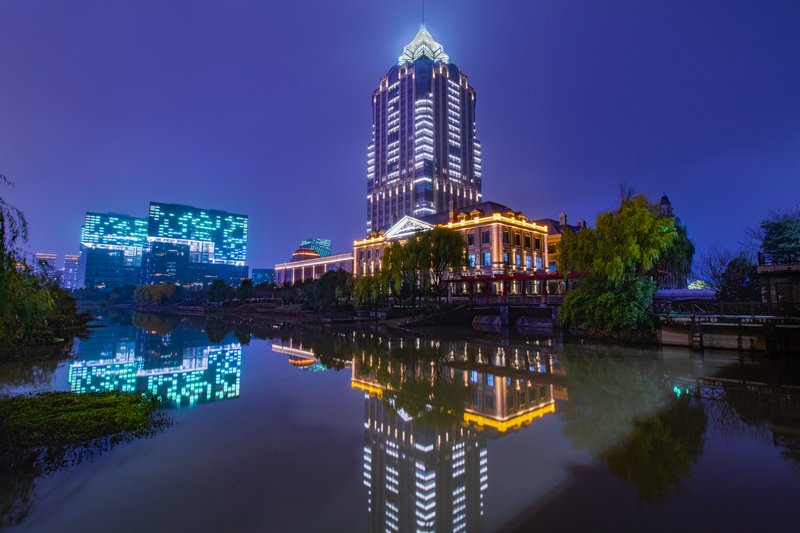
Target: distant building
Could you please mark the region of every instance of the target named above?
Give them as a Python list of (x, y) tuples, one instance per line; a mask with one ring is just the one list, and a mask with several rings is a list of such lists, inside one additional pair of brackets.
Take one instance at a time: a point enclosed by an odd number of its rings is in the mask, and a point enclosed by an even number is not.
[(301, 241), (299, 248), (304, 248), (314, 250), (321, 257), (326, 257), (331, 255), (331, 240), (322, 238), (311, 238)]
[(476, 135), (476, 93), (464, 73), (460, 71), (423, 25), (410, 43), (404, 47), (397, 63), (381, 79), (372, 97), (372, 139), (367, 150), (367, 233), (385, 230), (405, 216), (419, 218), (481, 201), (481, 147)]
[(276, 277), (274, 268), (255, 268), (251, 270), (251, 275), (252, 281), (254, 286), (262, 284), (274, 284)]
[(81, 235), (81, 253), (77, 286), (105, 288), (146, 283), (178, 283), (184, 285), (207, 285), (219, 278), (230, 284), (237, 285), (248, 276), (247, 258), (247, 216), (216, 210), (203, 209), (184, 205), (151, 202), (147, 219), (111, 213), (87, 213)]
[(32, 266), (33, 272), (38, 275), (47, 276), (51, 278), (57, 278), (58, 276), (56, 266), (56, 261), (57, 257), (56, 254), (48, 253), (40, 253), (34, 253), (34, 263)]
[(151, 202), (149, 207), (148, 228), (148, 241), (188, 245), (191, 263), (212, 263), (242, 266), (246, 263), (248, 220), (247, 216), (218, 210), (197, 208), (192, 206)]
[(207, 285), (218, 278), (230, 284), (237, 285), (247, 277), (248, 269), (246, 265), (248, 221), (248, 216), (219, 210), (205, 209), (185, 205), (150, 202), (148, 226), (148, 240), (150, 251), (147, 267), (147, 278), (150, 283), (168, 282), (189, 285)]
[(289, 262), (277, 264), (275, 267), (275, 282), (278, 286), (289, 285), (296, 283), (318, 279), (326, 272), (340, 269), (352, 273), (353, 271), (353, 256), (352, 252), (347, 252), (324, 257), (314, 256), (307, 259), (293, 260)]
[(111, 288), (124, 285), (139, 285), (142, 281), (142, 264), (147, 245), (147, 219), (112, 213), (87, 212), (82, 226), (80, 244), (81, 251), (79, 263), (78, 287)]
[(800, 248), (786, 250), (764, 251), (758, 253), (758, 261), (757, 272), (761, 280), (762, 290), (762, 300), (769, 305), (773, 313), (780, 314), (800, 314)]
[(68, 254), (64, 256), (64, 263), (62, 279), (62, 287), (66, 289), (73, 290), (78, 288), (79, 255), (74, 255)]
[(546, 218), (535, 220), (535, 223), (548, 227), (547, 239), (548, 249), (548, 260), (546, 268), (549, 272), (557, 272), (558, 268), (558, 261), (563, 233), (567, 230), (575, 232), (586, 227), (586, 222), (582, 219), (578, 221), (577, 225), (569, 225), (567, 221), (567, 214), (562, 212), (557, 220), (550, 218)]

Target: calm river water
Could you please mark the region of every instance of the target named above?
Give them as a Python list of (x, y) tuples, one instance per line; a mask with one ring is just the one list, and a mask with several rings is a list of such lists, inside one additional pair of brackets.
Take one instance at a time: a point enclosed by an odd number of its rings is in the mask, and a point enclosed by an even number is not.
[(173, 425), (151, 438), (133, 440), (47, 476), (4, 483), (2, 509), (15, 509), (15, 517), (3, 517), (11, 531), (493, 531), (498, 530), (591, 531), (796, 531), (800, 471), (800, 380), (794, 366), (729, 354), (564, 344), (546, 337), (453, 330), (409, 333), (269, 327), (258, 331), (259, 339), (244, 327), (231, 331), (218, 324), (196, 327), (176, 319), (137, 316), (109, 321), (74, 346), (75, 357), (49, 369), (0, 371), (0, 395), (37, 390), (146, 391), (168, 397)]

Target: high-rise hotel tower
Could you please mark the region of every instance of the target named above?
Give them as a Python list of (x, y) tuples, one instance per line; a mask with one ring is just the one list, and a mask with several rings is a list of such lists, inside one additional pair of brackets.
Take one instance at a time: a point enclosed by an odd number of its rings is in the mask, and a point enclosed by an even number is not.
[(368, 184), (367, 231), (372, 232), (387, 228), (405, 215), (422, 217), (481, 201), (481, 162), (480, 143), (476, 137), (475, 108), (476, 95), (466, 76), (450, 61), (441, 44), (437, 43), (423, 25), (410, 43), (406, 45), (395, 66), (382, 78), (372, 100), (373, 114), (372, 141), (368, 148)]

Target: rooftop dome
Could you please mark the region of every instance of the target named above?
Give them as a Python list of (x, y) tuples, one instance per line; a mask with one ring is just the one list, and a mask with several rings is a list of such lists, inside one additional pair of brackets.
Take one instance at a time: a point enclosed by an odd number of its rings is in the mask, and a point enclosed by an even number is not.
[(432, 36), (427, 30), (423, 23), (412, 41), (404, 47), (403, 52), (398, 59), (398, 65), (410, 64), (423, 56), (427, 57), (435, 62), (449, 63), (449, 58), (445, 52), (442, 45), (434, 40)]
[(291, 256), (291, 261), (297, 261), (309, 259), (319, 258), (320, 256), (319, 252), (310, 248), (299, 247)]

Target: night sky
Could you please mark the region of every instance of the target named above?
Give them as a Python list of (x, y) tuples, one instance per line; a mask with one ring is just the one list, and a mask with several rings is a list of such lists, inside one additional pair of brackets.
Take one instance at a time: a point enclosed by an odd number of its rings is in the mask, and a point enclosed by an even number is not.
[[(304, 237), (331, 237), (335, 251), (351, 251), (353, 239), (364, 236), (366, 211), (366, 149), (371, 137), (371, 93), (416, 31), (420, 21), (419, 1), (293, 2), (1, 0), (0, 9), (0, 170), (17, 184), (1, 193), (27, 214), (30, 224), (29, 252), (76, 253), (81, 223), (86, 210), (119, 212), (145, 217), (149, 200), (189, 204), (250, 215), (249, 264), (257, 268), (286, 260)], [(568, 213), (570, 221), (593, 220), (599, 210), (614, 207), (623, 181), (656, 200), (666, 192), (700, 250), (715, 242), (735, 248), (747, 229), (774, 209), (793, 207), (800, 201), (800, 1), (786, 1), (464, 1), (427, 1), (426, 27), (477, 89), (477, 134), (482, 143), (484, 199), (504, 203), (534, 219)]]

